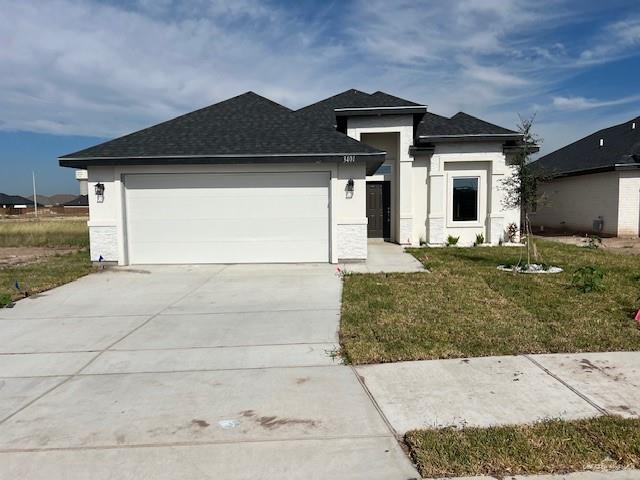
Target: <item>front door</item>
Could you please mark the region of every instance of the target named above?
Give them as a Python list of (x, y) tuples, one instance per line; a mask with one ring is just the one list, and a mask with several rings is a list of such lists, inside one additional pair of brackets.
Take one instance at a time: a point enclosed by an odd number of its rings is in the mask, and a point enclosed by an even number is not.
[(367, 232), (369, 238), (390, 238), (390, 182), (385, 181), (379, 182), (367, 182), (367, 193), (366, 206), (368, 221), (368, 228)]

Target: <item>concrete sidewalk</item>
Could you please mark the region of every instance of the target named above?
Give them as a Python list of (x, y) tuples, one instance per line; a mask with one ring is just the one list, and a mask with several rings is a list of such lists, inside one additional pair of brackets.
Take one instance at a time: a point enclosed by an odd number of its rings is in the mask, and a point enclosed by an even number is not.
[(367, 261), (360, 263), (349, 263), (341, 264), (340, 267), (343, 271), (357, 273), (379, 273), (383, 272), (388, 273), (397, 272), (401, 273), (422, 272), (426, 272), (422, 264), (413, 256), (405, 252), (405, 247), (397, 244), (384, 241), (380, 239), (370, 239), (368, 242), (368, 248)]
[(361, 366), (356, 369), (387, 419), (400, 436), (411, 429), (451, 426), (489, 426), (507, 424), (529, 423), (550, 418), (574, 419), (609, 414), (633, 417), (640, 416), (640, 352), (615, 352), (492, 357), (408, 362)]

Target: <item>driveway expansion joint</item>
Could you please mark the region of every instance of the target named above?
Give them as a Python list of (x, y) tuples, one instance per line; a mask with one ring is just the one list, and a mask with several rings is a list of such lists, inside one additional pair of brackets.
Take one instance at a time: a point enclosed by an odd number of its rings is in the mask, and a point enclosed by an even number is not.
[(394, 438), (389, 434), (370, 434), (366, 435), (322, 436), (289, 437), (287, 438), (261, 438), (245, 440), (220, 440), (184, 442), (145, 443), (124, 445), (122, 444), (71, 447), (54, 447), (11, 449), (0, 449), (0, 455), (6, 454), (23, 453), (33, 453), (59, 451), (107, 450), (149, 448), (164, 448), (196, 446), (217, 445), (226, 445), (287, 442), (314, 441), (356, 440), (364, 439)]
[(539, 368), (543, 371), (548, 375), (553, 378), (572, 392), (583, 400), (602, 414), (605, 415), (611, 415), (611, 413), (604, 408), (599, 405), (594, 401), (590, 398), (565, 381), (563, 379), (541, 364), (530, 355), (528, 354), (522, 354), (521, 356), (527, 359), (534, 365)]

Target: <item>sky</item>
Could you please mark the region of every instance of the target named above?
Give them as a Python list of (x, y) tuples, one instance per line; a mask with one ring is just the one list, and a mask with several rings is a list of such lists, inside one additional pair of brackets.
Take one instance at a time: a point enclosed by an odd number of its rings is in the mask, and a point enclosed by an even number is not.
[(77, 0), (0, 0), (0, 193), (26, 194), (31, 192), (31, 171), (35, 171), (40, 194), (78, 193), (73, 170), (59, 167), (56, 157), (156, 123), (250, 90), (295, 109), (353, 87), (368, 92), (381, 90), (428, 106), (429, 111), (448, 116), (463, 111), (508, 128), (515, 128), (520, 116), (536, 115), (535, 131), (543, 138), (542, 153), (550, 152), (593, 131), (640, 116), (640, 9), (636, 0), (432, 0), (428, 1), (348, 0), (333, 1), (181, 0), (81, 1)]

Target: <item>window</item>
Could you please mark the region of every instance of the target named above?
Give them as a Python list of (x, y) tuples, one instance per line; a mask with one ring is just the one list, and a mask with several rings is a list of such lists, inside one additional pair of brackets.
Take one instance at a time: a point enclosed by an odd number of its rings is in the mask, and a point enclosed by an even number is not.
[(391, 174), (392, 166), (390, 165), (385, 164), (381, 165), (375, 173), (374, 175), (387, 175)]
[(479, 177), (460, 177), (453, 179), (453, 222), (478, 221), (478, 195)]

